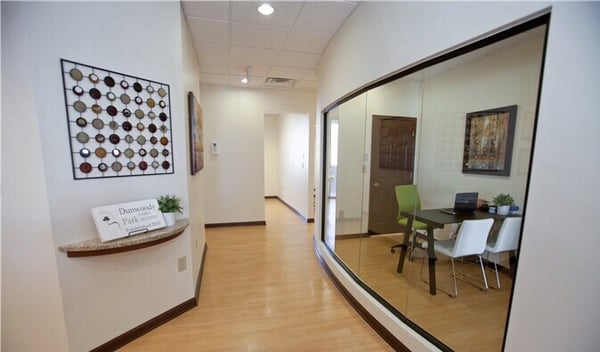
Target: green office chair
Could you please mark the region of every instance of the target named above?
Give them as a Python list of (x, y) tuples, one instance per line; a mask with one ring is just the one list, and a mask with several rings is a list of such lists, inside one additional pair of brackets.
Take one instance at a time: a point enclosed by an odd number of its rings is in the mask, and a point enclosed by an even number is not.
[[(399, 185), (395, 186), (395, 194), (398, 206), (397, 222), (405, 228), (405, 235), (409, 235), (413, 234), (413, 231), (427, 231), (427, 225), (421, 222), (415, 220), (412, 224), (412, 229), (407, 229), (408, 218), (401, 215), (401, 211), (406, 211), (411, 212), (415, 210), (420, 210), (421, 208), (420, 198), (417, 190), (417, 186), (413, 184), (408, 185)], [(412, 258), (416, 241), (416, 237), (413, 236), (411, 244), (411, 253), (409, 258)], [(403, 246), (399, 244), (391, 247), (391, 252), (394, 253), (396, 248)]]

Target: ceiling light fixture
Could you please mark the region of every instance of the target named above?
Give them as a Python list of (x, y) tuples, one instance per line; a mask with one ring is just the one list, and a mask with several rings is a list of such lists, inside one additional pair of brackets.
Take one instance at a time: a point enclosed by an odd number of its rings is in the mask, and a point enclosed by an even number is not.
[(261, 5), (257, 8), (258, 12), (266, 16), (270, 15), (274, 12), (274, 8), (269, 4), (267, 3), (265, 3)]
[(250, 80), (251, 69), (249, 65), (246, 69), (246, 76), (240, 81), (244, 84), (247, 84)]

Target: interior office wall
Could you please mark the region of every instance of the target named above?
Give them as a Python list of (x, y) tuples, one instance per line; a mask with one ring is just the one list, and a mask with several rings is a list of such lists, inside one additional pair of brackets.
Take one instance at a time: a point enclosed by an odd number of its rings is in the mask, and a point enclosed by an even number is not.
[(445, 3), (433, 2), (424, 3), (414, 2), (383, 2), (379, 3), (361, 2), (353, 13), (327, 47), (319, 66), (317, 103), (320, 110), (340, 97), (386, 75), (423, 60), (428, 57), (449, 49), (473, 38), (481, 37), (493, 29), (502, 27), (521, 17), (541, 10), (548, 6), (549, 2), (527, 3), (508, 2), (502, 3), (474, 3), (452, 2)]
[[(31, 51), (25, 32), (19, 27), (22, 19), (28, 10), (13, 3), (2, 2), (1, 34), (2, 38), (2, 201), (2, 303), (2, 351), (40, 351), (45, 350), (68, 351), (68, 342), (56, 262), (56, 245), (52, 235), (50, 212), (47, 197), (47, 186), (45, 182), (40, 135), (40, 128), (37, 117), (39, 108), (35, 103), (34, 85), (37, 80), (31, 69)], [(27, 162), (22, 161), (23, 155), (27, 155)]]
[[(351, 163), (361, 163), (363, 158), (370, 160), (370, 151), (373, 115), (413, 117), (417, 119), (417, 160), (414, 181), (419, 187), (423, 208), (451, 207), (455, 192), (474, 191), (480, 192), (480, 197), (490, 201), (498, 192), (513, 194), (517, 205), (523, 205), (531, 149), (543, 40), (539, 39), (505, 51), (496, 52), (476, 61), (434, 76), (421, 74), (411, 78), (404, 78), (370, 90), (366, 95), (366, 110), (367, 122), (356, 127), (360, 133), (365, 130), (364, 156), (360, 150), (345, 157), (357, 159)], [(466, 112), (518, 104), (518, 115), (516, 121), (511, 176), (507, 177), (461, 174)], [(362, 175), (365, 180), (357, 179), (355, 187), (364, 186), (363, 199), (369, 200), (369, 172)], [(367, 232), (368, 216), (368, 201), (363, 203), (363, 220), (360, 224), (362, 233)], [(353, 209), (341, 200), (346, 198), (343, 191), (337, 205), (342, 209)], [(472, 90), (473, 82), (489, 89), (481, 90)], [(349, 110), (345, 103), (339, 110)], [(355, 202), (361, 202), (359, 197)], [(359, 233), (357, 228), (353, 233)]]
[[(290, 113), (315, 111), (315, 93), (304, 91), (252, 90), (240, 88), (228, 88), (200, 85), (200, 91), (205, 121), (205, 143), (217, 142), (218, 150), (215, 155), (208, 150), (205, 160), (204, 183), (205, 220), (206, 224), (264, 221), (265, 172), (264, 161), (264, 114)], [(315, 139), (312, 127), (310, 133), (311, 142)], [(310, 121), (314, 124), (314, 115), (310, 112)], [(312, 198), (307, 189), (306, 198)], [(309, 184), (314, 184), (310, 179)]]
[(364, 150), (366, 111), (367, 100), (364, 93), (342, 104), (338, 109), (338, 157), (336, 171), (336, 175), (327, 175), (327, 177), (335, 176), (336, 194), (335, 205), (336, 221), (344, 222), (345, 226), (336, 228), (336, 235), (355, 235), (360, 233), (360, 220), (362, 216), (362, 207), (363, 199), (360, 190), (364, 181), (365, 150)]
[[(600, 243), (595, 219), (600, 218), (600, 208), (596, 205), (600, 194), (598, 183), (600, 179), (600, 143), (597, 137), (600, 133), (600, 123), (597, 112), (597, 98), (600, 94), (600, 75), (596, 59), (600, 53), (600, 44), (592, 35), (600, 32), (600, 3), (558, 3), (553, 5), (541, 95), (526, 218), (524, 225), (519, 264), (506, 340), (506, 351), (535, 350), (565, 350), (594, 351), (600, 344), (600, 336), (594, 327), (600, 325), (600, 306), (597, 300), (600, 295), (600, 283), (594, 262)], [(569, 50), (564, 50), (567, 42)]]
[[(91, 207), (157, 197), (162, 194), (176, 194), (182, 198), (185, 216), (189, 215), (187, 178), (185, 97), (182, 74), (182, 28), (179, 3), (164, 2), (148, 4), (126, 3), (2, 3), (3, 65), (11, 63), (7, 77), (3, 76), (3, 104), (4, 128), (11, 133), (3, 137), (3, 181), (3, 193), (3, 200), (16, 205), (3, 211), (3, 279), (11, 283), (9, 293), (5, 290), (3, 306), (12, 308), (3, 312), (3, 344), (9, 350), (89, 350), (193, 297), (195, 275), (190, 269), (177, 272), (177, 257), (190, 258), (190, 231), (186, 230), (179, 238), (161, 245), (132, 252), (99, 257), (68, 258), (56, 246), (98, 237), (89, 212)], [(68, 59), (170, 84), (175, 174), (167, 175), (73, 181), (60, 68), (60, 58)], [(14, 51), (5, 49), (5, 32), (14, 35), (8, 41)], [(97, 18), (111, 18), (108, 23)]]
[(309, 119), (308, 114), (296, 114), (284, 113), (280, 115), (279, 130), (279, 172), (280, 188), (278, 192), (280, 199), (293, 208), (305, 219), (309, 219), (309, 206), (307, 194), (310, 194), (309, 187)]
[[(595, 118), (595, 98), (600, 92), (597, 66), (594, 62), (600, 49), (592, 34), (598, 32), (599, 6), (594, 3), (365, 3), (360, 4), (329, 45), (320, 66), (317, 108), (321, 110), (336, 99), (379, 77), (415, 62), (545, 9), (549, 5), (553, 5), (542, 88), (535, 151), (532, 162), (531, 186), (527, 200), (527, 212), (506, 342), (506, 351), (535, 350), (593, 350), (600, 342), (600, 336), (590, 330), (600, 324), (595, 302), (600, 292), (593, 265), (588, 264), (600, 242), (592, 220), (598, 218), (598, 208), (594, 204), (598, 196), (597, 183), (600, 173), (596, 150), (600, 147), (595, 136), (599, 131), (599, 120)], [(396, 319), (360, 288), (333, 261), (316, 231), (318, 243), (317, 248), (344, 286), (383, 324), (413, 351), (435, 350), (430, 344)], [(316, 218), (315, 230), (320, 228), (321, 219)], [(576, 241), (564, 232), (577, 235)], [(578, 173), (582, 165), (586, 165), (585, 172)], [(553, 266), (558, 256), (561, 264)], [(569, 43), (569, 50), (564, 50), (565, 43)], [(550, 264), (553, 272), (547, 275)]]
[[(185, 161), (182, 161), (182, 165), (187, 164), (186, 171), (188, 178), (188, 204), (189, 208), (188, 213), (191, 220), (190, 225), (192, 261), (192, 273), (195, 280), (199, 279), (198, 275), (202, 261), (202, 256), (206, 241), (204, 224), (203, 183), (203, 170), (191, 176), (190, 148), (187, 147)], [(192, 91), (198, 102), (200, 101), (199, 82), (200, 69), (189, 30), (182, 10), (180, 15), (182, 52), (183, 66), (182, 64), (183, 73), (182, 77), (183, 81), (183, 92), (185, 96), (184, 105), (186, 125), (186, 146), (190, 146), (189, 122), (187, 118), (189, 115), (189, 109), (187, 97), (188, 92)], [(205, 147), (204, 152), (204, 157), (206, 158), (207, 149)]]
[(265, 221), (264, 204), (264, 113), (261, 92), (256, 90), (212, 87), (200, 85), (201, 104), (203, 108), (205, 144), (216, 143), (216, 153), (208, 147), (205, 162), (203, 185), (204, 190), (205, 218), (206, 224)]
[[(418, 183), (424, 207), (451, 207), (456, 192), (474, 191), (479, 192), (479, 197), (490, 201), (499, 193), (509, 193), (514, 197), (517, 205), (523, 206), (528, 173), (539, 83), (539, 78), (543, 48), (543, 38), (491, 54), (479, 60), (425, 80), (424, 89), (422, 130), (421, 135), (426, 137), (420, 143)], [(462, 174), (462, 166), (466, 113), (501, 107), (510, 105), (518, 105), (513, 146), (512, 164), (510, 177)]]
[(265, 114), (265, 136), (264, 140), (265, 146), (265, 158), (264, 156), (265, 164), (265, 196), (269, 196), (273, 197), (278, 196), (278, 190), (280, 189), (279, 172), (279, 143), (280, 145), (279, 136), (279, 114)]
[(308, 171), (308, 188), (305, 195), (307, 207), (306, 212), (307, 218), (314, 219), (315, 209), (314, 210), (315, 168), (315, 160), (316, 121), (316, 95), (315, 91), (303, 90), (294, 90), (290, 91), (280, 90), (265, 90), (265, 113), (291, 113), (308, 114), (308, 155), (307, 159)]

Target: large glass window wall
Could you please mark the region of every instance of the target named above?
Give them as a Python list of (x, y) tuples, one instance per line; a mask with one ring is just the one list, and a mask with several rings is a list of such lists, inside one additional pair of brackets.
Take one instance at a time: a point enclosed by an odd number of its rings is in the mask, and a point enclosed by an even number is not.
[[(512, 217), (526, 216), (526, 200), (530, 162), (534, 146), (538, 99), (548, 17), (542, 17), (440, 57), (396, 75), (396, 79), (388, 78), (357, 95), (344, 98), (325, 113), (325, 133), (323, 213), (323, 240), (339, 262), (367, 289), (396, 315), (411, 325), (443, 350), (478, 351), (498, 351), (502, 349), (519, 252), (518, 248), (496, 253), (485, 253), (481, 261), (478, 256), (462, 256), (454, 261), (455, 271), (453, 276), (451, 257), (427, 249), (456, 238), (461, 232), (465, 217), (455, 221), (423, 225), (419, 237), (404, 238), (412, 233), (401, 212), (416, 214), (417, 210), (452, 208), (457, 193), (477, 192), (478, 206), (483, 215), (494, 219), (492, 229), (485, 234), (490, 245), (496, 240), (505, 221), (503, 216), (488, 216), (497, 194), (509, 194), (513, 199)], [(516, 112), (512, 121), (502, 109), (515, 106)], [(400, 185), (412, 185), (413, 195), (406, 195)], [(510, 172), (493, 172), (506, 165), (510, 165)], [(513, 123), (514, 131), (509, 135), (509, 123)], [(526, 236), (518, 226), (518, 236)]]

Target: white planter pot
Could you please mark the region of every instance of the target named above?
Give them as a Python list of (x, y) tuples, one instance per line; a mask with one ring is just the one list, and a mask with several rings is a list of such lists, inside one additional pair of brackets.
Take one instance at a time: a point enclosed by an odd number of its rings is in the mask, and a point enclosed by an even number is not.
[(165, 219), (166, 226), (173, 226), (175, 223), (175, 213), (163, 213), (164, 221)]
[(498, 206), (497, 209), (497, 214), (500, 215), (508, 215), (510, 210), (510, 205), (505, 205), (501, 206)]

